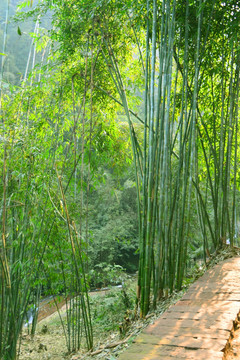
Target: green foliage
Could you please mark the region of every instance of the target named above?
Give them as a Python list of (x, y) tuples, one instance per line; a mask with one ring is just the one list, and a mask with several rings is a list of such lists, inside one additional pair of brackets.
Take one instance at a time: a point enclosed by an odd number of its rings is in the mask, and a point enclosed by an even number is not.
[(121, 181), (123, 185), (119, 186), (110, 173), (105, 170), (104, 182), (97, 186), (90, 196), (89, 219), (89, 228), (91, 232), (91, 240), (89, 246), (89, 253), (92, 265), (96, 265), (99, 263), (106, 262), (109, 264), (118, 264), (123, 266), (128, 272), (132, 272), (136, 271), (138, 256), (135, 254), (138, 248), (138, 242), (137, 238), (138, 234), (137, 223), (136, 194), (134, 183), (129, 180), (124, 181), (123, 174)]
[(119, 332), (119, 328), (124, 320), (127, 311), (130, 312), (134, 310), (135, 302), (135, 292), (132, 288), (128, 286), (123, 288), (122, 290), (111, 290), (104, 295), (106, 296), (93, 296), (91, 301), (93, 309), (92, 317), (93, 321), (93, 326), (96, 333), (103, 334), (107, 332), (111, 332), (115, 331)]
[(108, 286), (123, 284), (126, 280), (127, 276), (122, 266), (118, 265), (113, 265), (106, 263), (100, 263), (96, 265), (95, 265), (93, 269), (89, 271), (89, 280), (90, 284), (93, 289), (100, 288)]

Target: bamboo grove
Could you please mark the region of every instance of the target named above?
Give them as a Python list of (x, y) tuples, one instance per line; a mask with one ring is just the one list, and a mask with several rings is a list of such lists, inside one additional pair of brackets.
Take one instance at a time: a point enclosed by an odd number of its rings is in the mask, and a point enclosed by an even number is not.
[[(41, 284), (45, 280), (54, 295), (54, 272), (59, 274), (68, 311), (67, 325), (63, 324), (69, 353), (81, 347), (83, 333), (88, 349), (93, 347), (90, 307), (88, 298), (89, 244), (88, 214), (90, 191), (96, 170), (100, 163), (108, 160), (111, 151), (118, 153), (118, 162), (127, 150), (127, 144), (120, 143), (120, 117), (128, 127), (134, 165), (139, 236), (139, 262), (137, 298), (141, 317), (145, 317), (151, 306), (155, 307), (160, 298), (181, 289), (192, 243), (197, 239), (204, 261), (228, 241), (232, 247), (238, 237), (239, 195), (238, 107), (240, 54), (239, 43), (240, 3), (236, 1), (172, 0), (115, 1), (97, 0), (90, 2), (86, 0), (50, 1), (42, 0), (29, 12), (18, 17), (34, 16), (36, 20), (35, 33), (21, 86), (9, 88), (1, 81), (1, 148), (1, 242), (0, 261), (1, 265), (0, 332), (0, 357), (8, 360), (17, 358), (19, 338), (29, 304), (38, 304)], [(52, 15), (52, 29), (46, 33), (40, 27), (41, 17), (50, 10)], [(104, 156), (103, 139), (109, 129), (114, 129), (114, 145), (108, 147)], [(35, 66), (36, 51), (41, 51), (41, 63)], [(6, 25), (3, 45), (2, 59), (5, 53), (7, 30)], [(52, 267), (52, 272), (44, 265), (48, 261)], [(106, 131), (108, 121), (112, 124)]]

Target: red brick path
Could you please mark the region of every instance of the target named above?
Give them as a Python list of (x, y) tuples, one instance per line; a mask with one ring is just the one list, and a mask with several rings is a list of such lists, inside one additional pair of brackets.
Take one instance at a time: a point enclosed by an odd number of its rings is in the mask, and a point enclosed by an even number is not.
[(147, 327), (141, 335), (136, 338), (134, 344), (129, 347), (129, 349), (122, 353), (119, 360), (174, 360), (192, 359), (197, 360), (215, 360), (222, 359), (223, 355), (223, 350), (226, 344), (233, 326), (233, 323), (240, 309), (240, 257), (228, 259), (216, 265), (213, 269), (209, 270), (191, 286), (182, 299), (172, 306), (153, 324)]

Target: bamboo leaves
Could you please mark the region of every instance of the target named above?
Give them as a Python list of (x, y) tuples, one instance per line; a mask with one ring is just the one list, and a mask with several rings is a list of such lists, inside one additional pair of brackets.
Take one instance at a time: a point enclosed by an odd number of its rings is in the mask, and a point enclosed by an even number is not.
[[(92, 347), (92, 327), (85, 272), (88, 267), (89, 240), (90, 236), (88, 219), (89, 201), (96, 169), (105, 166), (115, 149), (119, 150), (117, 156), (122, 157), (118, 138), (128, 125), (134, 166), (139, 228), (139, 249), (138, 298), (141, 316), (145, 317), (151, 306), (155, 306), (159, 298), (181, 288), (189, 257), (188, 251), (196, 247), (205, 251), (202, 255), (206, 263), (208, 255), (223, 245), (227, 237), (233, 246), (237, 229), (237, 220), (239, 192), (238, 183), (238, 145), (239, 49), (233, 16), (228, 12), (235, 6), (216, 1), (188, 0), (144, 0), (137, 3), (125, 1), (74, 1), (74, 8), (68, 1), (55, 1), (53, 7), (56, 30), (52, 36), (58, 39), (58, 50), (48, 58), (49, 65), (56, 55), (54, 65), (45, 67), (46, 79), (40, 72), (37, 83), (32, 75), (29, 80), (30, 58), (34, 67), (36, 50), (32, 44), (21, 91), (17, 92), (14, 102), (6, 96), (2, 113), (2, 172), (0, 189), (2, 193), (1, 216), (1, 297), (0, 354), (6, 353), (4, 340), (10, 329), (4, 310), (11, 312), (11, 325), (15, 315), (21, 315), (14, 334), (18, 337), (31, 293), (45, 259), (61, 273), (67, 308), (67, 325), (63, 323), (69, 353), (81, 346), (81, 336), (85, 332), (88, 349)], [(29, 262), (34, 265), (34, 274), (29, 285), (24, 279), (30, 270)], [(142, 99), (141, 115), (137, 114), (138, 102), (135, 91), (140, 92), (138, 98)], [(45, 270), (46, 276), (54, 289), (54, 274)], [(35, 29), (36, 35), (39, 30), (40, 10)], [(71, 208), (75, 208), (75, 217), (72, 221)], [(25, 293), (26, 297), (17, 297), (17, 293)], [(222, 19), (230, 19), (225, 27)], [(101, 175), (102, 183), (105, 175), (104, 169)]]

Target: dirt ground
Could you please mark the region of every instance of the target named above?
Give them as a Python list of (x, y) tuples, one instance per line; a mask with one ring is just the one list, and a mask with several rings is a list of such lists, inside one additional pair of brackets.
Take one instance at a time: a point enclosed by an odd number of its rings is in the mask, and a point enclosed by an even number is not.
[[(36, 333), (33, 339), (28, 334), (27, 328), (25, 328), (23, 333), (22, 340), (20, 356), (20, 360), (43, 360), (47, 359), (60, 360), (66, 359), (66, 346), (64, 334), (59, 318), (58, 314), (56, 312), (52, 314), (48, 315), (45, 308), (45, 315), (47, 316), (38, 323)], [(50, 309), (50, 313), (54, 310)], [(63, 310), (60, 311), (63, 313)]]
[[(64, 333), (61, 324), (58, 313), (57, 313), (52, 301), (47, 301), (42, 306), (39, 313), (39, 320), (35, 337), (32, 339), (28, 332), (27, 328), (24, 328), (21, 345), (20, 360), (64, 360), (85, 359), (84, 354), (80, 352), (74, 355), (68, 355), (67, 352)], [(225, 349), (225, 353), (223, 355), (223, 360), (233, 360), (240, 359), (240, 312), (237, 316), (228, 342)], [(64, 319), (66, 309), (62, 301), (61, 306), (61, 313)], [(104, 295), (105, 291), (97, 294)], [(116, 352), (113, 356), (117, 356)], [(92, 296), (95, 296), (93, 292)], [(114, 338), (114, 334), (111, 336)]]
[[(55, 360), (62, 360), (71, 359), (75, 356), (68, 355), (66, 345), (65, 336), (57, 310), (53, 300), (48, 300), (43, 302), (39, 309), (38, 322), (34, 338), (32, 339), (27, 328), (24, 328), (22, 336), (20, 356), (19, 360), (44, 360), (48, 359)], [(66, 305), (64, 305), (65, 301), (61, 300), (58, 305), (63, 319), (66, 315)], [(90, 292), (91, 297), (97, 295), (104, 296), (106, 291)], [(79, 351), (78, 356), (82, 355)]]

